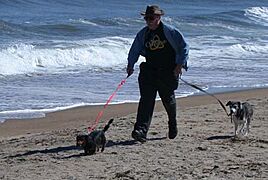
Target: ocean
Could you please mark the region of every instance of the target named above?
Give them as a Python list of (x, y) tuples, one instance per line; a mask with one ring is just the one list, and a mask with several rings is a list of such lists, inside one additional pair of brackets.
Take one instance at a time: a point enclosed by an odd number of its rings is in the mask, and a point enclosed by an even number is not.
[[(212, 93), (246, 89), (268, 87), (268, 0), (262, 0), (221, 0), (217, 1), (209, 0), (190, 0), (186, 1), (178, 0), (151, 1), (83, 0), (0, 0), (0, 98), (0, 121), (3, 122), (8, 119), (43, 117), (46, 113), (79, 106), (104, 104), (120, 83), (126, 76), (127, 54), (135, 35), (145, 24), (140, 12), (145, 11), (147, 4), (158, 4), (166, 12), (161, 21), (167, 24), (178, 28), (184, 35), (190, 46), (189, 69), (182, 77), (186, 80), (199, 86)], [(137, 79), (139, 70), (138, 65), (145, 59), (141, 57), (135, 67), (135, 71), (118, 92), (110, 103), (139, 102), (139, 91)], [(190, 96), (199, 92), (181, 82), (175, 96), (179, 97)]]

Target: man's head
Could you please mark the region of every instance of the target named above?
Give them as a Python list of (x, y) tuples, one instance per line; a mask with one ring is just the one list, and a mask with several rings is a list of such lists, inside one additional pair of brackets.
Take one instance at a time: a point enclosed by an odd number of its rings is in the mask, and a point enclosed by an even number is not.
[(164, 11), (160, 9), (160, 7), (156, 5), (149, 5), (148, 7), (147, 5), (146, 11), (141, 13), (141, 15), (143, 15), (146, 22), (149, 28), (149, 29), (154, 30), (157, 28), (160, 22), (161, 16), (164, 15)]

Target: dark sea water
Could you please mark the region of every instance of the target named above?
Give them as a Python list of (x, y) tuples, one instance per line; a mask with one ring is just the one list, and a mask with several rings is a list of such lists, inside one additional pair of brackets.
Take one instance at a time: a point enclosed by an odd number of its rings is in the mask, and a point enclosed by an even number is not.
[[(43, 116), (45, 112), (49, 112), (72, 107), (85, 105), (104, 104), (108, 98), (114, 91), (119, 83), (126, 77), (125, 66), (126, 68), (128, 51), (136, 34), (145, 24), (140, 12), (145, 10), (147, 4), (158, 4), (166, 12), (162, 18), (163, 22), (179, 29), (184, 35), (190, 47), (189, 70), (183, 74), (183, 78), (188, 81), (194, 83), (211, 92), (221, 92), (233, 90), (255, 88), (268, 86), (268, 0), (244, 0), (240, 1), (230, 0), (204, 0), (200, 1), (196, 0), (183, 1), (175, 0), (156, 1), (78, 0), (0, 0), (0, 94), (1, 98), (0, 105), (0, 121), (11, 118), (26, 118)], [(141, 57), (135, 68), (135, 74), (130, 77), (114, 98), (112, 103), (136, 102), (139, 98), (137, 79), (139, 70), (137, 65), (145, 59)], [(177, 97), (191, 95), (199, 92), (182, 83), (176, 93)]]

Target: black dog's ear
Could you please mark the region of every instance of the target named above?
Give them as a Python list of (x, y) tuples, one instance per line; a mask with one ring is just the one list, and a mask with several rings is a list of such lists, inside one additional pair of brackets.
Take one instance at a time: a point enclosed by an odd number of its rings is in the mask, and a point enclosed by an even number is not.
[(229, 106), (233, 104), (233, 102), (232, 101), (228, 101), (226, 105), (227, 106)]

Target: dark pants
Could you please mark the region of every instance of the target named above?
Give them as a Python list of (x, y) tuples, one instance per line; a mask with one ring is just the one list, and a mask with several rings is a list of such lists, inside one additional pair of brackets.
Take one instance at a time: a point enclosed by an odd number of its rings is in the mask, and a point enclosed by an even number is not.
[(177, 125), (176, 120), (176, 102), (174, 90), (178, 88), (178, 80), (174, 77), (173, 73), (173, 69), (168, 70), (166, 69), (154, 69), (150, 67), (147, 63), (142, 63), (140, 66), (140, 73), (138, 78), (140, 91), (140, 99), (138, 108), (137, 119), (134, 128), (136, 130), (140, 130), (146, 135), (150, 126), (154, 108), (157, 91), (167, 112), (169, 121), (168, 120), (169, 127), (175, 126)]

